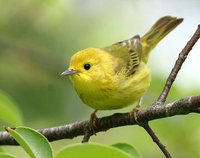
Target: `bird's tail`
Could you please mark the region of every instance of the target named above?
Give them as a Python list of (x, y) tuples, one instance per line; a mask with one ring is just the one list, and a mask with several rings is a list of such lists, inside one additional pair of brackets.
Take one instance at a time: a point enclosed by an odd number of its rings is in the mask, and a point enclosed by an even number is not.
[(160, 18), (152, 27), (142, 38), (142, 45), (143, 49), (142, 56), (142, 60), (146, 63), (147, 63), (149, 54), (152, 49), (169, 33), (180, 24), (183, 20), (182, 18), (178, 18), (169, 16), (165, 16), (165, 17)]

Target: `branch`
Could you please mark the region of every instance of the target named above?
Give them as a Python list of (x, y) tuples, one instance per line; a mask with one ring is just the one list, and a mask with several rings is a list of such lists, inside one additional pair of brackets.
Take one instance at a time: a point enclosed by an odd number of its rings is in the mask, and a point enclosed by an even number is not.
[(183, 49), (179, 55), (178, 59), (177, 59), (175, 64), (167, 80), (163, 90), (161, 94), (157, 100), (157, 103), (161, 103), (159, 104), (165, 103), (167, 97), (171, 87), (179, 71), (180, 70), (183, 63), (187, 57), (187, 56), (192, 49), (193, 47), (200, 37), (200, 25), (198, 25), (198, 27), (195, 33), (194, 34)]
[(147, 132), (151, 137), (152, 139), (158, 146), (164, 154), (166, 157), (167, 158), (172, 158), (170, 154), (166, 149), (164, 145), (161, 143), (159, 139), (154, 132), (150, 127), (148, 124), (149, 123), (144, 123), (142, 126)]
[[(164, 104), (161, 106), (156, 106), (158, 107), (151, 106), (145, 109), (138, 112), (137, 119), (140, 122), (147, 122), (158, 119), (162, 118), (171, 117), (177, 115), (185, 115), (193, 112), (196, 113), (200, 113), (200, 96), (191, 96), (193, 97), (184, 98), (168, 104)], [(88, 121), (79, 121), (81, 122), (77, 122), (62, 126), (41, 129), (37, 130), (42, 134), (50, 141), (54, 141), (64, 139), (73, 139), (73, 138), (78, 136), (85, 135), (86, 129), (88, 129)], [(129, 113), (115, 113), (115, 114), (108, 116), (100, 118), (97, 119), (95, 131), (97, 133), (102, 131), (106, 131), (113, 128), (118, 127), (130, 125), (137, 125), (137, 123), (134, 118), (130, 117)], [(17, 145), (16, 141), (5, 131), (4, 132), (0, 132), (0, 145)], [(91, 136), (93, 135), (93, 131), (89, 131)]]

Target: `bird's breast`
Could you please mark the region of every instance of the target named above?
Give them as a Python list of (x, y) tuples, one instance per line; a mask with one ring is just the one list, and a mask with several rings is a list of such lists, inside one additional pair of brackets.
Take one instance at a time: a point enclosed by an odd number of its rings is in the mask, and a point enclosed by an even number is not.
[(133, 75), (129, 77), (116, 77), (116, 76), (109, 79), (104, 79), (97, 81), (86, 83), (79, 81), (78, 83), (74, 81), (74, 86), (79, 96), (84, 103), (94, 109), (99, 110), (104, 110), (117, 109), (125, 107), (132, 104), (141, 98), (147, 90), (150, 84), (150, 74), (149, 69), (145, 66), (144, 65), (138, 72)]

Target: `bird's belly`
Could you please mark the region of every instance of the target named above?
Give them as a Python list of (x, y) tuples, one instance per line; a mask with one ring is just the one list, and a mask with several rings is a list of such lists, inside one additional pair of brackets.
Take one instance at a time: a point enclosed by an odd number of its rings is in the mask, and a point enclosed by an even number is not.
[(122, 86), (122, 85), (117, 86), (117, 89), (112, 90), (110, 89), (93, 89), (93, 91), (89, 91), (88, 93), (85, 92), (80, 95), (79, 93), (79, 95), (83, 102), (94, 109), (99, 110), (106, 110), (117, 109), (125, 107), (132, 104), (138, 100), (142, 97), (149, 87), (150, 83), (150, 75), (148, 72), (143, 78), (139, 78), (128, 80), (125, 82), (126, 84)]
[(93, 108), (93, 109), (100, 110), (104, 110), (117, 109), (122, 108), (128, 106), (132, 104), (141, 98), (144, 94), (148, 88), (149, 87), (149, 83), (147, 84), (143, 84), (142, 87), (140, 87), (134, 88), (130, 87), (126, 89), (121, 90), (113, 92), (102, 92), (98, 97), (98, 99), (94, 97), (91, 99), (92, 98), (88, 98), (87, 102), (86, 100), (86, 104)]

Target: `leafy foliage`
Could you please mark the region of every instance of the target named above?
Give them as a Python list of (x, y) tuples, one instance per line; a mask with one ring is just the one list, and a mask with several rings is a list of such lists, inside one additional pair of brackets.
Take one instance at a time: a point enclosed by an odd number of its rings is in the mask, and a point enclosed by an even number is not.
[(42, 135), (36, 131), (30, 128), (26, 127), (18, 127), (14, 129), (12, 129), (8, 127), (7, 130), (8, 130), (10, 135), (19, 143), (30, 156), (32, 158), (52, 158), (53, 156), (52, 149), (46, 138)]
[(118, 149), (111, 146), (100, 144), (90, 143), (86, 143), (88, 144), (78, 144), (70, 145), (64, 148), (60, 151), (59, 152), (56, 156), (56, 158), (86, 158), (84, 157), (91, 158), (111, 158), (137, 158), (132, 156), (123, 151)]
[(10, 154), (4, 153), (0, 153), (0, 158), (17, 158), (15, 156)]
[(131, 155), (132, 157), (136, 158), (140, 158), (139, 154), (138, 153), (134, 147), (129, 144), (125, 143), (115, 143), (117, 144), (113, 144), (112, 146), (124, 151)]
[[(67, 146), (60, 150), (55, 157), (56, 158), (86, 158), (84, 157), (91, 158), (100, 158), (104, 157), (113, 158), (140, 158), (138, 153), (137, 152), (131, 145), (123, 143), (118, 143), (111, 146), (107, 145), (92, 143), (87, 143), (85, 144), (75, 144)], [(42, 135), (36, 131), (30, 128), (26, 127), (20, 127), (20, 126), (13, 129), (8, 127), (6, 129), (9, 133), (24, 149), (31, 158), (53, 158), (53, 152), (50, 144), (46, 138)], [(0, 158), (4, 156), (9, 158), (14, 158), (14, 156), (4, 153), (0, 153)]]

